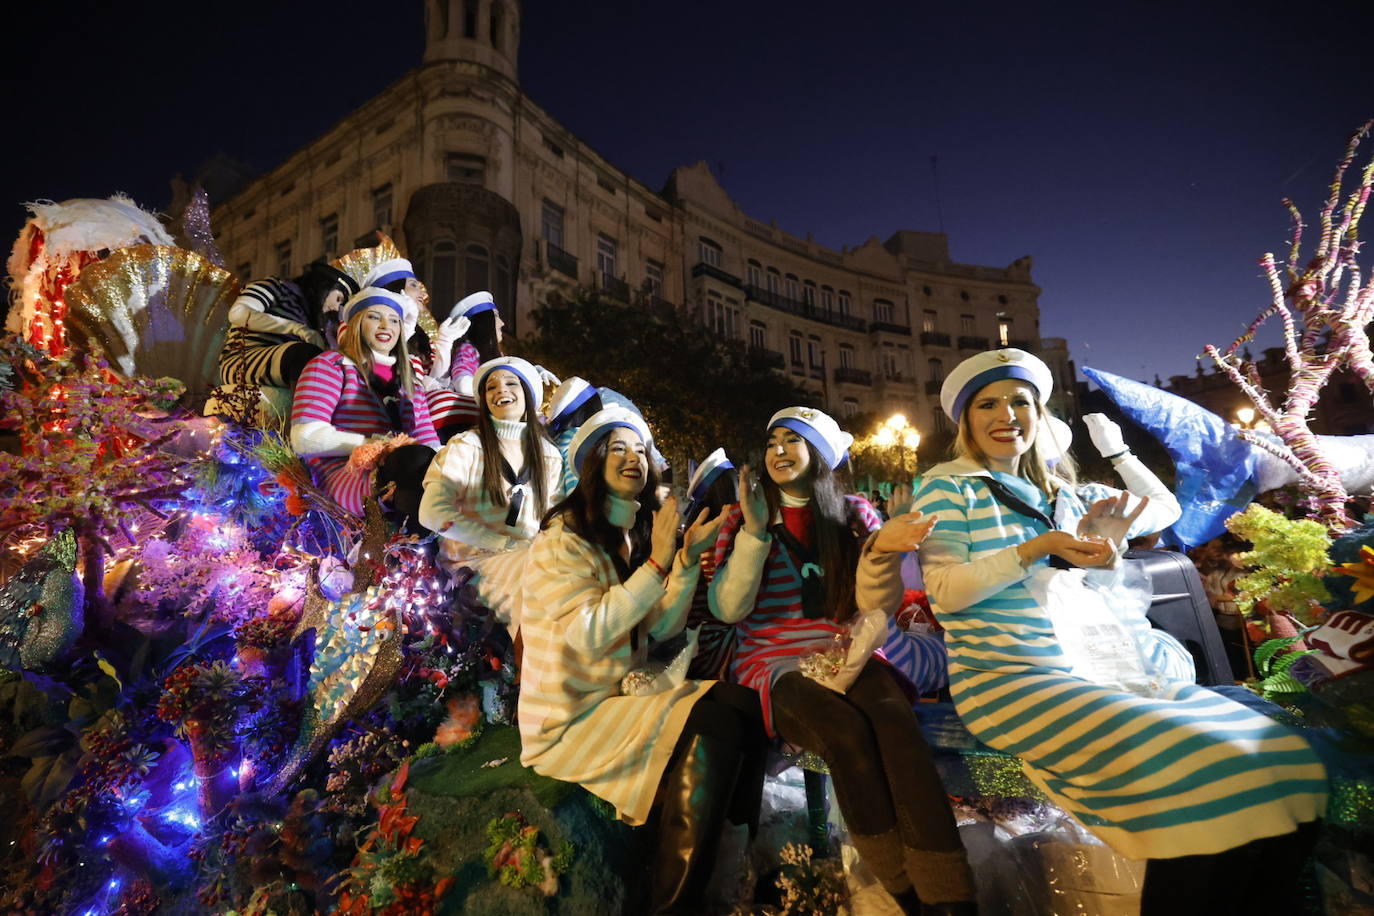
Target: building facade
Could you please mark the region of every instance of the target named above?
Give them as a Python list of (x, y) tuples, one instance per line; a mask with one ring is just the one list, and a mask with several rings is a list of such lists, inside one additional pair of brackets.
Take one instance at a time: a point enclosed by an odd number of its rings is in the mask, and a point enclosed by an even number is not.
[[(945, 374), (969, 353), (1000, 344), (1040, 351), (1038, 296), (1028, 256), (1000, 268), (951, 262), (944, 234), (908, 231), (836, 252), (743, 213), (702, 163), (676, 169), (659, 192), (617, 169), (520, 92), (517, 74), (520, 7), (510, 0), (425, 0), (426, 50), (421, 64), (276, 168), (214, 207), (212, 218), (221, 252), (240, 277), (295, 274), (309, 261), (373, 243), (376, 228), (392, 234), (426, 283), (441, 321), (449, 305), (472, 290), (492, 289), (512, 337), (528, 333), (532, 310), (578, 286), (594, 286), (613, 298), (650, 308), (684, 307), (719, 335), (744, 341), (800, 383), (834, 415), (903, 411), (922, 431), (942, 431), (937, 392)], [(1058, 377), (1073, 379), (1066, 346), (1053, 343), (1045, 353)], [(1072, 385), (1066, 385), (1056, 412), (1073, 414)]]
[[(1342, 369), (1333, 373), (1309, 415), (1308, 427), (1318, 435), (1361, 435), (1374, 433), (1374, 413), (1370, 409), (1369, 393), (1363, 382), (1351, 371)], [(1173, 375), (1163, 389), (1201, 405), (1229, 422), (1238, 425), (1252, 425), (1260, 421), (1250, 401), (1227, 375), (1215, 368), (1205, 372), (1199, 365), (1195, 375)], [(1270, 395), (1271, 403), (1280, 404), (1290, 385), (1290, 369), (1284, 347), (1265, 348), (1256, 365), (1261, 384)]]

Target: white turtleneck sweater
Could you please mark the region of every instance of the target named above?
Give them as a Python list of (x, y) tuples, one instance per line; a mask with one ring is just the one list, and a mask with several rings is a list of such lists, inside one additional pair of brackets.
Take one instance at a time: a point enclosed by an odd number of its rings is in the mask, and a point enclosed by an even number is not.
[[(443, 560), (456, 564), (477, 554), (506, 550), (536, 535), (546, 506), (536, 505), (533, 475), (542, 472), (547, 498), (556, 496), (561, 467), (561, 458), (556, 446), (541, 438), (542, 455), (532, 459), (542, 465), (532, 469), (531, 481), (520, 486), (526, 495), (514, 525), (505, 525), (509, 505), (494, 504), (483, 486), (483, 450), (477, 430), (473, 429), (452, 440), (437, 453), (426, 474), (419, 518), (421, 523), (441, 536)], [(522, 438), (526, 424), (521, 421), (508, 421), (492, 418), (501, 451), (515, 473), (520, 474), (526, 462)], [(503, 480), (508, 504), (513, 487)]]

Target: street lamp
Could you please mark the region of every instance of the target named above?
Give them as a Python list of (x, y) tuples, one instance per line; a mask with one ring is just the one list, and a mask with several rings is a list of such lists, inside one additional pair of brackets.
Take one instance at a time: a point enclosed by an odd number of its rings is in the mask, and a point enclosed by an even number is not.
[(1262, 417), (1258, 416), (1254, 408), (1247, 405), (1239, 408), (1234, 412), (1235, 425), (1241, 429), (1267, 433), (1271, 431), (1269, 423)]
[(897, 445), (901, 448), (901, 466), (903, 475), (909, 479), (910, 475), (907, 469), (907, 453), (909, 449), (915, 455), (921, 440), (920, 432), (909, 424), (904, 414), (897, 413), (888, 418), (875, 436), (875, 442), (885, 447)]

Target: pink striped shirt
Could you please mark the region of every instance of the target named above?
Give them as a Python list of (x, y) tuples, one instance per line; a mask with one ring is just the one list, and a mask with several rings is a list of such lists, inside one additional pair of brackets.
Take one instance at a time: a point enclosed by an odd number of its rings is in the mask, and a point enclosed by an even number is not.
[[(414, 410), (414, 428), (407, 430), (393, 429), (383, 405), (366, 383), (356, 365), (339, 351), (328, 351), (312, 359), (303, 370), (295, 390), (291, 420), (293, 425), (313, 421), (322, 421), (343, 432), (368, 436), (407, 432), (419, 442), (437, 449), (440, 444), (429, 415), (426, 398), (419, 392), (411, 400)], [(364, 498), (371, 490), (371, 475), (356, 473), (347, 467), (347, 457), (338, 456), (306, 457), (305, 462), (316, 479), (329, 495), (351, 512), (362, 514)]]

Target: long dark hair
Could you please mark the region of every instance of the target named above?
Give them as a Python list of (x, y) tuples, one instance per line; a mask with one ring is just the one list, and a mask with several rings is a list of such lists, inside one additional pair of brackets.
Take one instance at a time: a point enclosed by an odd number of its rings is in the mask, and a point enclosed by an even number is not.
[(455, 347), (464, 340), (472, 344), (478, 351), (480, 364), (504, 355), (497, 338), (496, 323), (497, 312), (493, 309), (488, 309), (469, 316), (470, 324), (466, 335), (455, 343)]
[[(844, 495), (846, 488), (841, 472), (829, 468), (809, 441), (802, 439), (809, 455), (814, 533), (813, 543), (824, 574), (826, 617), (837, 622), (847, 621), (855, 611), (855, 580), (862, 542), (853, 530), (848, 515), (848, 505)], [(770, 519), (776, 516), (782, 505), (781, 490), (768, 473), (765, 453), (761, 481)]]
[(644, 458), (645, 484), (639, 498), (640, 508), (629, 531), (630, 557), (628, 564), (620, 553), (623, 542), (621, 530), (612, 525), (605, 516), (605, 503), (609, 492), (604, 473), (608, 449), (609, 432), (588, 453), (579, 470), (580, 476), (577, 486), (569, 495), (552, 507), (544, 517), (541, 527), (546, 528), (554, 518), (561, 517), (566, 527), (590, 543), (603, 549), (609, 556), (622, 582), (647, 559), (650, 553), (653, 513), (661, 507), (657, 497), (658, 473), (646, 451)]
[(330, 292), (337, 288), (343, 293), (345, 299), (349, 298), (350, 292), (340, 281), (340, 272), (322, 261), (316, 261), (307, 265), (301, 275), (292, 280), (301, 290), (308, 311), (310, 327), (317, 330), (323, 330), (323, 304)]
[[(548, 504), (549, 495), (546, 491), (543, 448), (546, 437), (529, 387), (520, 379), (525, 405), (522, 419), (526, 425), (521, 436), (521, 448), (526, 466), (530, 468), (531, 485), (539, 515)], [(501, 451), (493, 420), (486, 402), (484, 391), (474, 391), (482, 406), (476, 426), (483, 456), (483, 488), (493, 505), (507, 506), (506, 484), (501, 470)]]

